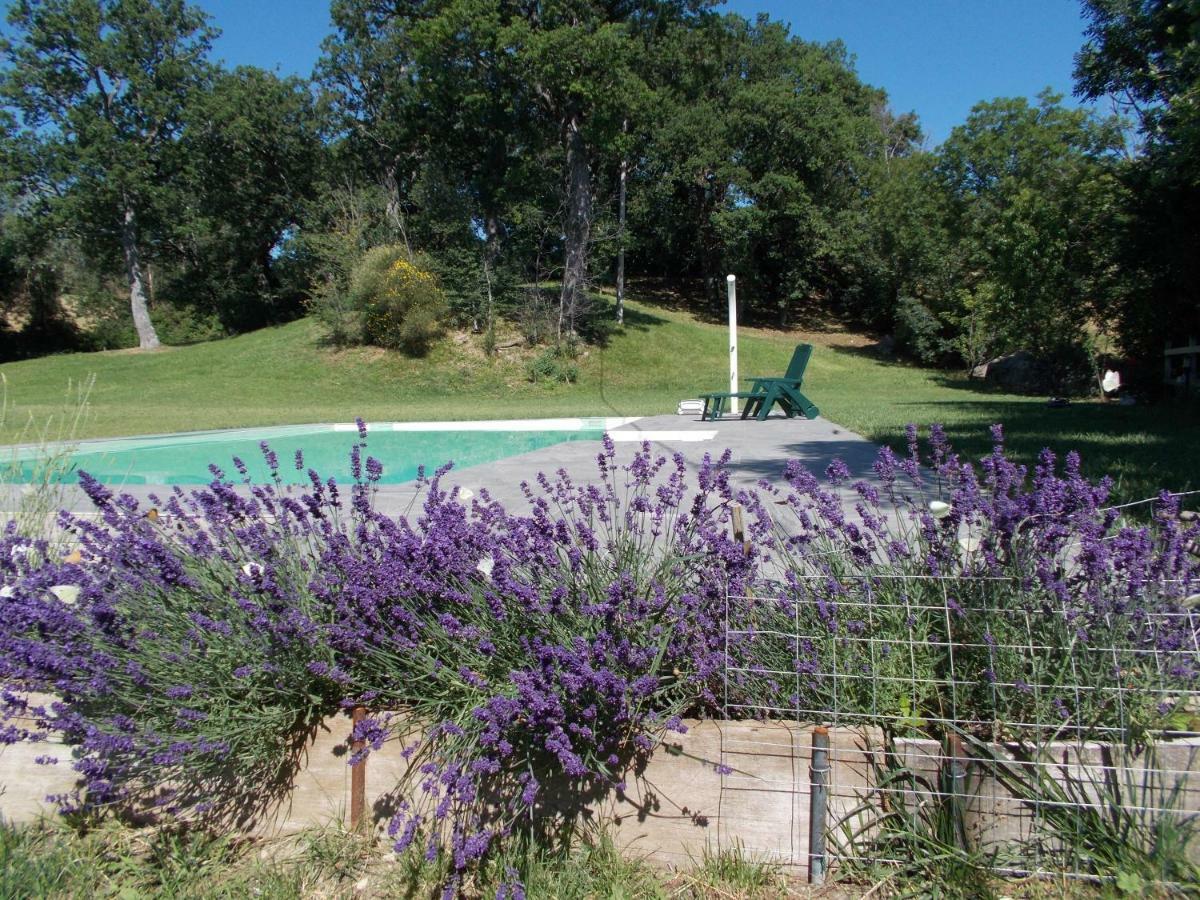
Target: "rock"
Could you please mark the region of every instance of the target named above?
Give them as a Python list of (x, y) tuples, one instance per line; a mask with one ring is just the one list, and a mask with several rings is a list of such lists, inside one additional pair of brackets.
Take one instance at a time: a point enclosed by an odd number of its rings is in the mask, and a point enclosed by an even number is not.
[[(973, 370), (973, 376), (983, 378), (987, 384), (1015, 392), (1035, 393), (1043, 391), (1049, 381), (1049, 373), (1046, 365), (1027, 351), (1019, 351), (996, 358)], [(983, 369), (980, 375), (975, 374)]]

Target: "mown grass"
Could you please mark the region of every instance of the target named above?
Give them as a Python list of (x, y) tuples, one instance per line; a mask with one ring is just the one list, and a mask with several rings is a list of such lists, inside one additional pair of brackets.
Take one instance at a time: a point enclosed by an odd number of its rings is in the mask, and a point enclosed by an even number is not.
[[(220, 341), (145, 354), (128, 351), (61, 355), (2, 365), (14, 409), (0, 431), (0, 442), (14, 443), (24, 422), (45, 420), (60, 408), (67, 384), (95, 375), (90, 418), (77, 437), (96, 437), (259, 425), (343, 421), (359, 416), (372, 420), (439, 420), (580, 415), (646, 415), (673, 412), (677, 401), (727, 383), (727, 330), (699, 320), (685, 312), (630, 301), (626, 326), (601, 347), (586, 347), (580, 360), (577, 384), (530, 383), (526, 375), (527, 353), (511, 348), (490, 359), (482, 355), (477, 336), (456, 335), (439, 342), (425, 359), (414, 359), (370, 348), (334, 349), (323, 344), (317, 323), (305, 320)], [(906, 364), (816, 334), (819, 347), (810, 365), (806, 390), (827, 418), (874, 441), (902, 445), (904, 424), (941, 422), (964, 453), (976, 457), (989, 451), (988, 425), (1004, 423), (1011, 449), (1028, 462), (1044, 447), (1080, 450), (1090, 476), (1111, 475), (1118, 483), (1118, 497), (1126, 500), (1154, 494), (1158, 489), (1185, 490), (1200, 488), (1193, 458), (1200, 439), (1200, 409), (1191, 403), (1125, 407), (1089, 401), (1051, 410), (1043, 399), (991, 392), (963, 378)], [(800, 334), (743, 328), (740, 338), (740, 370), (747, 375), (781, 373)]]

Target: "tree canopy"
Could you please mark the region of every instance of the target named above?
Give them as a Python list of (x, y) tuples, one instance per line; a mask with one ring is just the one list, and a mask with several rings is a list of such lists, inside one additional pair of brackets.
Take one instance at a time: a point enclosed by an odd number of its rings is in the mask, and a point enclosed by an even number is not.
[[(885, 89), (863, 83), (843, 44), (809, 42), (767, 16), (720, 14), (711, 0), (601, 2), (594, 0), (415, 0), (404, 3), (331, 0), (331, 27), (311, 82), (245, 67), (227, 71), (209, 59), (215, 29), (201, 10), (180, 0), (20, 0), (11, 6), (0, 74), (0, 299), (9, 331), (57, 321), (112, 323), (44, 333), (110, 347), (136, 334), (140, 345), (199, 338), (253, 328), (312, 310), (342, 336), (355, 311), (349, 276), (372, 247), (397, 247), (437, 275), (453, 319), (490, 335), (498, 317), (509, 317), (533, 343), (595, 337), (615, 311), (590, 299), (615, 273), (664, 282), (700, 312), (719, 308), (726, 272), (737, 272), (745, 320), (778, 326), (830, 315), (895, 336), (898, 349), (930, 363), (968, 366), (1019, 348), (1079, 372), (1102, 345), (1151, 357), (1169, 322), (1178, 326), (1194, 315), (1200, 182), (1197, 112), (1199, 0), (1083, 0), (1089, 31), (1076, 60), (1077, 90), (1084, 99), (1114, 98), (1125, 119), (1067, 107), (1059, 97), (983, 99), (939, 148), (928, 147), (916, 115), (891, 109)], [(121, 285), (128, 312), (109, 302)]]

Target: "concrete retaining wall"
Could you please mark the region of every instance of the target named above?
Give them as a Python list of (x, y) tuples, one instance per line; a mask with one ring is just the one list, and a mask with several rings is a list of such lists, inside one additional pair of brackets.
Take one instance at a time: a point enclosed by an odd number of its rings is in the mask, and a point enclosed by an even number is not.
[[(669, 734), (641, 774), (627, 778), (625, 793), (612, 792), (589, 805), (584, 818), (608, 830), (619, 847), (631, 854), (665, 865), (688, 866), (709, 850), (736, 848), (788, 867), (807, 870), (811, 727), (783, 722), (689, 721), (686, 735)], [(279, 836), (348, 819), (352, 778), (345, 751), (350, 720), (337, 716), (315, 735), (288, 799), (265, 816), (255, 830), (263, 836)], [(74, 784), (69, 749), (50, 743), (0, 748), (0, 813), (7, 821), (26, 822), (53, 811), (44, 797), (69, 790)], [(879, 734), (867, 730), (833, 729), (830, 733), (830, 825), (849, 814), (870, 793), (881, 758)], [(1031, 811), (975, 769), (969, 777), (968, 827), (980, 843), (991, 843), (1029, 836), (1032, 825)], [(366, 808), (375, 828), (383, 830), (394, 806), (394, 788), (407, 765), (397, 741), (368, 757), (365, 782)], [(1200, 811), (1200, 743), (1188, 740), (1159, 745), (1160, 780), (1168, 787), (1183, 779), (1182, 807)], [(929, 786), (937, 786), (942, 751), (934, 741), (901, 741), (898, 748), (904, 764)], [(1104, 773), (1099, 745), (1065, 746), (1056, 751), (1060, 770), (1079, 777)], [(61, 760), (58, 766), (37, 765), (35, 758), (49, 755)], [(928, 798), (928, 790), (919, 787), (912, 799)], [(719, 775), (719, 763), (732, 770)], [(1144, 781), (1144, 771), (1129, 776)]]

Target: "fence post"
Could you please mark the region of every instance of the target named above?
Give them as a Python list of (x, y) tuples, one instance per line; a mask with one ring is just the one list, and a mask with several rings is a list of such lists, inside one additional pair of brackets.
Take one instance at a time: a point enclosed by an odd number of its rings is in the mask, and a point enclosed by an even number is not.
[(745, 556), (750, 554), (751, 542), (746, 538), (744, 520), (744, 514), (743, 507), (737, 503), (731, 504), (731, 517), (732, 515), (731, 528), (734, 539), (742, 544)]
[(828, 803), (829, 743), (828, 729), (822, 725), (813, 729), (810, 774), (809, 849), (809, 883), (823, 885), (827, 869), (826, 848), (826, 827)]
[(945, 801), (948, 807), (955, 845), (966, 850), (967, 840), (965, 818), (965, 807), (967, 766), (961, 736), (953, 731), (947, 736), (946, 747), (946, 759), (944, 763), (944, 779), (946, 794)]
[[(352, 831), (357, 831), (362, 824), (365, 808), (365, 780), (366, 758), (360, 758), (351, 765), (350, 827)], [(355, 706), (352, 711), (352, 728), (356, 729), (366, 716), (366, 709), (361, 706)], [(351, 750), (352, 754), (361, 753), (365, 748), (365, 741), (361, 739), (354, 739), (352, 730)]]

